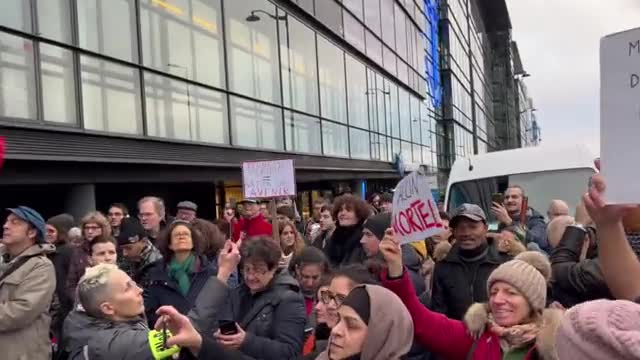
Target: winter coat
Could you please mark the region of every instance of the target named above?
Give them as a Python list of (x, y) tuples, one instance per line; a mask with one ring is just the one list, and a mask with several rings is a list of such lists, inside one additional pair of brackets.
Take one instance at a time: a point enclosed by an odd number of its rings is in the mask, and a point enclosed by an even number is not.
[(406, 244), (401, 246), (402, 254), (402, 260), (406, 267), (409, 272), (409, 274), (415, 289), (418, 294), (423, 294), (426, 290), (426, 286), (424, 278), (421, 274), (422, 264), (422, 260), (417, 252), (414, 247), (409, 244)]
[[(426, 349), (432, 352), (442, 360), (460, 360), (464, 359), (477, 360), (502, 360), (503, 356), (499, 337), (488, 328), (488, 313), (484, 304), (474, 304), (465, 316), (465, 322), (448, 318), (444, 315), (430, 310), (420, 303), (406, 271), (401, 279), (389, 279), (385, 271), (382, 276), (384, 286), (399, 296), (411, 315), (415, 328), (415, 339)], [(542, 316), (542, 328), (534, 343), (529, 348), (524, 360), (555, 360), (555, 332), (562, 319), (562, 312), (558, 310), (545, 310)], [(471, 333), (482, 333), (478, 340), (472, 337)]]
[(65, 290), (66, 280), (72, 259), (73, 248), (68, 243), (57, 243), (55, 246), (55, 251), (49, 255), (49, 258), (53, 264), (55, 270), (56, 280), (56, 288), (55, 293), (57, 301), (55, 312), (53, 309), (53, 304), (51, 313), (52, 321), (52, 330), (56, 336), (60, 336), (64, 319), (71, 310), (73, 306), (73, 299), (68, 297), (67, 291)]
[[(525, 228), (526, 232), (525, 239), (525, 243), (528, 244), (532, 242), (537, 244), (544, 251), (549, 251), (549, 245), (547, 237), (547, 227), (544, 216), (540, 213), (532, 208), (528, 208), (525, 220)], [(516, 226), (520, 225), (520, 216), (512, 217), (512, 225)]]
[[(585, 232), (577, 227), (569, 226), (566, 229), (561, 240), (556, 248), (552, 253), (550, 260), (552, 268), (552, 286), (554, 299), (559, 302), (565, 307), (568, 308), (580, 303), (592, 300), (604, 298), (613, 299), (608, 287), (606, 283), (597, 258), (580, 260), (583, 243), (586, 239)], [(589, 229), (594, 237), (593, 229)]]
[(326, 243), (324, 251), (331, 266), (335, 268), (356, 263), (361, 263), (366, 259), (366, 255), (360, 243), (362, 236), (362, 222), (352, 226), (345, 227), (337, 225), (332, 235)]
[[(296, 280), (285, 271), (279, 271), (274, 277), (268, 288), (261, 292), (252, 295), (249, 290), (244, 284), (234, 289), (229, 289), (216, 278), (211, 278), (200, 293), (195, 306), (189, 314), (193, 324), (201, 333), (208, 334), (217, 329), (219, 320), (229, 320), (237, 322), (246, 333), (245, 340), (238, 350), (244, 354), (244, 359), (262, 359), (266, 360), (275, 359), (296, 359), (301, 358), (304, 339), (304, 331), (306, 320), (305, 305)], [(216, 306), (211, 298), (228, 298), (227, 303), (222, 306)]]
[(445, 259), (435, 265), (431, 303), (432, 310), (443, 314), (452, 319), (461, 320), (470, 305), (477, 302), (486, 302), (488, 298), (486, 286), (490, 273), (501, 264), (512, 259), (504, 254), (499, 254), (494, 246), (489, 245), (485, 256), (474, 262), (469, 262), (462, 259), (458, 245), (453, 247)]
[(51, 355), (51, 345), (49, 334), (51, 320), (49, 310), (56, 287), (55, 268), (47, 256), (55, 250), (52, 245), (41, 245), (36, 244), (28, 248), (10, 262), (3, 265), (3, 272), (22, 258), (28, 257), (28, 260), (0, 281), (0, 348), (2, 360), (48, 360)]
[(213, 268), (209, 266), (205, 256), (200, 256), (196, 264), (195, 270), (191, 277), (191, 284), (188, 292), (185, 296), (179, 291), (178, 282), (169, 276), (168, 264), (164, 261), (157, 262), (149, 271), (148, 279), (142, 285), (144, 292), (143, 294), (145, 307), (145, 311), (149, 326), (155, 325), (157, 319), (156, 310), (161, 306), (166, 305), (170, 305), (174, 307), (181, 313), (186, 315), (193, 307), (197, 298), (208, 279), (216, 274)]
[(162, 259), (162, 256), (160, 252), (149, 240), (144, 240), (147, 242), (146, 247), (142, 251), (140, 256), (141, 260), (138, 262), (131, 262), (130, 276), (136, 283), (141, 284), (145, 284), (149, 277), (149, 273), (153, 267), (159, 263)]
[(70, 266), (66, 277), (65, 286), (66, 297), (69, 299), (76, 299), (76, 289), (80, 278), (84, 275), (86, 268), (90, 266), (90, 258), (88, 244), (84, 244), (83, 246), (75, 247), (72, 249)]
[(250, 219), (242, 218), (236, 223), (233, 226), (233, 240), (238, 241), (242, 232), (246, 233), (246, 237), (249, 238), (257, 236), (267, 236), (271, 237), (273, 234), (272, 225), (268, 222), (266, 220), (262, 214), (260, 214), (255, 217)]

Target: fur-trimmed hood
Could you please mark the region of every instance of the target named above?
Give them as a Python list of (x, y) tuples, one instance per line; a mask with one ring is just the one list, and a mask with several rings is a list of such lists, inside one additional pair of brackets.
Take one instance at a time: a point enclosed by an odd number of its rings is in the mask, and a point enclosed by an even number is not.
[[(541, 323), (541, 330), (536, 338), (535, 347), (541, 360), (558, 360), (556, 347), (555, 336), (563, 318), (563, 311), (556, 309), (545, 309), (539, 319)], [(488, 330), (490, 310), (488, 304), (482, 303), (475, 303), (469, 308), (464, 317), (464, 322), (470, 334), (477, 339)]]

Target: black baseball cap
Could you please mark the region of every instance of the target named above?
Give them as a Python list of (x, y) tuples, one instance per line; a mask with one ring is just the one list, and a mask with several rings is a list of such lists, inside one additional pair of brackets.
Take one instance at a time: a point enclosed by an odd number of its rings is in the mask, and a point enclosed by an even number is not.
[(450, 224), (451, 227), (455, 227), (456, 223), (462, 218), (466, 218), (475, 222), (482, 222), (486, 223), (486, 215), (484, 211), (478, 205), (465, 203), (460, 206), (453, 211), (451, 215)]
[(142, 225), (136, 220), (132, 218), (124, 218), (120, 226), (120, 231), (116, 238), (119, 246), (135, 243), (139, 241), (144, 240), (147, 236), (145, 231)]

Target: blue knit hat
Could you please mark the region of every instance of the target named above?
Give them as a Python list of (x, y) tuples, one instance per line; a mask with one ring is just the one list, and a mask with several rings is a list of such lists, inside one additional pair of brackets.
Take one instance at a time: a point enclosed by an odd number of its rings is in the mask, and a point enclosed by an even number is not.
[(6, 210), (10, 212), (17, 217), (24, 221), (29, 223), (35, 228), (37, 232), (36, 239), (36, 243), (41, 244), (45, 242), (46, 225), (45, 221), (41, 215), (36, 211), (29, 207), (23, 206), (19, 206), (16, 208), (7, 208)]

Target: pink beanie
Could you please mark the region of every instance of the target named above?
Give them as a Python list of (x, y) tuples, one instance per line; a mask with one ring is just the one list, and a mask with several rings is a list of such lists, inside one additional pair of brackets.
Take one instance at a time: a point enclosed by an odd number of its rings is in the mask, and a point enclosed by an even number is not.
[(621, 300), (614, 301), (606, 300), (597, 300), (578, 305), (570, 309), (566, 313), (556, 336), (558, 358), (564, 360), (598, 360), (611, 359), (622, 360), (640, 359), (640, 305), (629, 301)]

